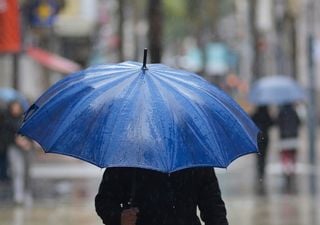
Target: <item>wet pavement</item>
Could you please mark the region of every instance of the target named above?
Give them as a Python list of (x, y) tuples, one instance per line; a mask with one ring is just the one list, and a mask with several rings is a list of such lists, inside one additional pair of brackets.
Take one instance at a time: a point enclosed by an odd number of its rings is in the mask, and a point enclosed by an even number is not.
[[(255, 176), (255, 156), (251, 155), (243, 157), (233, 162), (228, 169), (217, 169), (217, 173), (228, 214), (228, 218), (230, 225), (313, 225), (320, 225), (319, 172), (319, 167), (311, 169), (308, 163), (307, 145), (305, 142), (307, 133), (303, 131), (302, 136), (303, 143), (299, 157), (295, 189), (289, 190), (285, 188), (277, 153), (275, 149), (276, 141), (270, 146), (271, 150), (269, 158), (269, 164), (267, 168), (267, 175), (264, 181), (266, 190), (262, 193), (257, 191)], [(14, 205), (11, 200), (11, 193), (10, 186), (0, 185), (0, 225), (6, 225), (95, 225), (102, 224), (94, 209), (94, 197), (97, 191), (103, 170), (85, 163), (72, 159), (57, 160), (56, 156), (50, 156), (42, 154), (40, 159), (35, 161), (31, 170), (32, 180), (32, 197), (23, 205)], [(316, 193), (312, 194), (311, 189), (312, 180), (316, 182)]]
[(282, 175), (274, 169), (269, 167), (267, 177), (265, 181), (265, 192), (263, 193), (257, 192), (254, 179), (247, 178), (242, 172), (237, 172), (222, 174), (219, 175), (222, 191), (228, 212), (228, 218), (231, 224), (260, 225), (320, 225), (319, 211), (320, 207), (319, 194), (311, 194), (310, 187), (310, 177), (309, 173), (301, 172), (296, 176), (296, 185), (294, 189), (290, 190), (286, 188)]

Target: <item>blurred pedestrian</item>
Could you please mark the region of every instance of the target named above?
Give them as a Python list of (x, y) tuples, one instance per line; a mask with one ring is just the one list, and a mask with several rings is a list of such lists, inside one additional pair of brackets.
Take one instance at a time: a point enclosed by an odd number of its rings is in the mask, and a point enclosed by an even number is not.
[(299, 117), (295, 109), (293, 104), (287, 104), (280, 106), (280, 108), (277, 120), (277, 124), (279, 128), (280, 140), (279, 147), (280, 145), (281, 163), (282, 161), (283, 172), (286, 179), (286, 183), (287, 187), (291, 187), (294, 180), (295, 172), (295, 168), (297, 157), (297, 150), (299, 143), (298, 139), (299, 133), (299, 129), (301, 122)]
[(207, 167), (185, 169), (169, 174), (144, 169), (132, 168), (107, 168), (104, 173), (100, 187), (95, 199), (96, 211), (101, 218), (104, 224), (123, 225), (183, 225), (187, 224), (192, 225), (201, 225), (200, 220), (197, 215), (197, 206), (200, 211), (200, 216), (205, 225), (227, 225), (226, 210), (225, 205), (222, 199), (218, 181), (213, 168)]
[(6, 127), (8, 134), (9, 154), (8, 152), (9, 160), (10, 173), (13, 187), (13, 199), (16, 204), (23, 204), (27, 200), (31, 198), (30, 181), (29, 167), (30, 159), (30, 155), (32, 144), (27, 138), (17, 135), (17, 132), (21, 124), (23, 115), (23, 110), (21, 104), (17, 101), (11, 101), (8, 106), (8, 114), (6, 118)]
[(256, 167), (257, 165), (257, 180), (258, 190), (262, 191), (264, 187), (265, 178), (265, 171), (268, 153), (269, 141), (269, 131), (273, 124), (274, 126), (274, 120), (271, 116), (269, 111), (268, 106), (264, 105), (260, 106), (258, 106), (255, 111), (252, 115), (252, 119), (260, 130), (261, 131), (259, 134), (258, 141), (259, 153), (257, 156)]

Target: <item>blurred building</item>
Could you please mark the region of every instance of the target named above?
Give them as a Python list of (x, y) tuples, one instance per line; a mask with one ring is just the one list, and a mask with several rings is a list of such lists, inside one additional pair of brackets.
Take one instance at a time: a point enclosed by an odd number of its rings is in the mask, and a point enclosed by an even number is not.
[(83, 66), (87, 66), (87, 64), (91, 49), (93, 35), (96, 33), (98, 16), (98, 0), (66, 0), (65, 6), (63, 10), (59, 14), (53, 28), (54, 32), (57, 37), (59, 41), (59, 51), (61, 55), (65, 57), (73, 60), (79, 63)]
[[(14, 55), (9, 53), (0, 54), (0, 65), (1, 69), (0, 86), (13, 86), (25, 94), (31, 99), (35, 99), (50, 85), (63, 77), (63, 70), (55, 69), (55, 66), (49, 66), (50, 62), (61, 57), (60, 62), (64, 58), (76, 62), (83, 66), (87, 66), (88, 60), (91, 52), (92, 38), (96, 32), (97, 26), (97, 15), (99, 0), (29, 0), (27, 1), (21, 1), (19, 6), (22, 37), (21, 42), (22, 48), (18, 55), (18, 62), (15, 63)], [(37, 60), (30, 56), (27, 51), (30, 46), (40, 48), (46, 53), (41, 55), (48, 58)], [(51, 61), (51, 53), (55, 58)], [(4, 2), (9, 1), (15, 0), (5, 0)]]

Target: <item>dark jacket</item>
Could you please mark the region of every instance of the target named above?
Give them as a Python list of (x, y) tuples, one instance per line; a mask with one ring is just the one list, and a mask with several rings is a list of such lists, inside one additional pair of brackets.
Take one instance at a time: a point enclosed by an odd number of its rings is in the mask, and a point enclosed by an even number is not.
[(271, 127), (274, 123), (274, 122), (268, 110), (267, 106), (261, 106), (259, 107), (258, 107), (257, 111), (252, 115), (252, 119), (260, 130), (265, 133), (267, 133)]
[(8, 145), (13, 144), (15, 144), (15, 138), (22, 122), (22, 116), (20, 117), (13, 117), (12, 115), (8, 114), (6, 117), (5, 125), (6, 133), (6, 137)]
[(268, 107), (266, 106), (259, 106), (255, 112), (251, 117), (254, 122), (256, 125), (260, 130), (258, 137), (258, 145), (260, 150), (265, 149), (268, 147), (269, 141), (269, 130), (272, 126), (274, 123), (274, 122), (268, 110)]
[(5, 114), (0, 108), (0, 154), (5, 153), (6, 153), (8, 145), (8, 137), (7, 133), (6, 124)]
[(300, 124), (301, 122), (298, 115), (296, 111), (292, 105), (285, 105), (280, 108), (280, 109), (277, 121), (279, 127), (280, 137), (283, 138), (293, 138), (298, 137), (298, 133)]
[(105, 172), (97, 195), (95, 201), (96, 211), (106, 225), (119, 225), (121, 211), (125, 208), (132, 197), (133, 197), (132, 205), (139, 208), (139, 212), (137, 221), (137, 225), (201, 225), (196, 213), (199, 206), (201, 218), (207, 225), (227, 225), (226, 212), (225, 204), (222, 199), (217, 179), (213, 168), (199, 168), (187, 169), (172, 173), (170, 175), (149, 170), (128, 168), (108, 168)]

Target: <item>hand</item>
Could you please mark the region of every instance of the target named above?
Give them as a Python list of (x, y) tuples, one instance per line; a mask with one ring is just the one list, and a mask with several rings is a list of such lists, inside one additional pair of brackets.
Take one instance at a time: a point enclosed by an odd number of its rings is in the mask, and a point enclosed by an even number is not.
[(32, 142), (30, 141), (25, 137), (18, 135), (15, 138), (15, 142), (17, 146), (21, 148), (23, 150), (27, 151), (31, 150), (32, 146)]
[(121, 225), (134, 225), (136, 224), (137, 216), (138, 212), (139, 214), (139, 209), (134, 207), (135, 208), (131, 208), (123, 210), (121, 214)]

